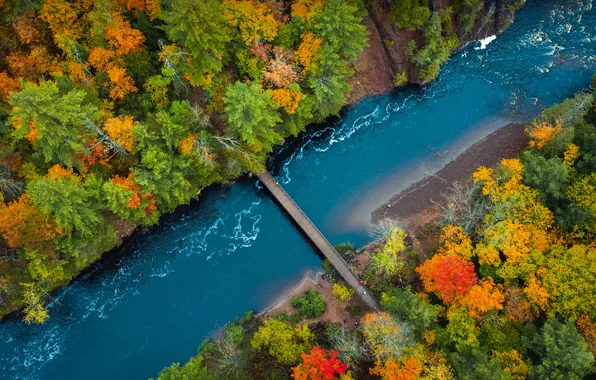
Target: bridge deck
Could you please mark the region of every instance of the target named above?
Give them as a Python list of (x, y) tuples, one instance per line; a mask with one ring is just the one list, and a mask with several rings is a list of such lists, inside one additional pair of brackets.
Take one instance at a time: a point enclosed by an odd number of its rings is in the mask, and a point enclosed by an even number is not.
[(268, 171), (257, 173), (258, 177), (264, 185), (272, 194), (314, 244), (333, 265), (343, 278), (356, 292), (365, 304), (373, 311), (379, 311), (380, 307), (377, 301), (364, 285), (359, 285), (359, 281), (347, 264), (322, 234), (292, 199), (271, 175)]

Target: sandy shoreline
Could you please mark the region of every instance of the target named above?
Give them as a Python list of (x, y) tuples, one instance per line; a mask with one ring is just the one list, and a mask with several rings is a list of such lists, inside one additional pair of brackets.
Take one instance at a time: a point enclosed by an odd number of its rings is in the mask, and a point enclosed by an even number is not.
[(433, 205), (433, 201), (440, 201), (442, 193), (446, 191), (453, 182), (467, 178), (480, 166), (493, 167), (502, 159), (517, 157), (527, 146), (529, 140), (524, 130), (526, 124), (509, 124), (487, 136), (470, 147), (454, 160), (450, 162), (436, 173), (428, 176), (410, 186), (392, 197), (389, 201), (372, 212), (372, 220), (375, 224), (384, 219), (406, 221)]
[(324, 272), (318, 272), (308, 271), (296, 286), (282, 293), (278, 299), (273, 305), (258, 314), (267, 317), (272, 317), (280, 313), (291, 314), (296, 311), (292, 307), (291, 302), (294, 297), (303, 295), (306, 291), (313, 289), (322, 295), (327, 305), (325, 313), (320, 317), (301, 321), (298, 325), (306, 323), (315, 323), (319, 321), (324, 321), (342, 324), (346, 326), (353, 326), (360, 318), (360, 316), (350, 315), (345, 308), (348, 306), (359, 306), (363, 312), (368, 310), (358, 296), (354, 296), (347, 304), (339, 304), (332, 293), (332, 289), (333, 283), (323, 277)]

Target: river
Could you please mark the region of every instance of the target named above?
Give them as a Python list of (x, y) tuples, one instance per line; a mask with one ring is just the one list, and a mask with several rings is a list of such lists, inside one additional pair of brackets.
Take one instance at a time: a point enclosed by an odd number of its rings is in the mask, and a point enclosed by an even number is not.
[[(121, 247), (109, 253), (88, 272), (54, 295), (49, 322), (41, 326), (27, 325), (15, 317), (0, 323), (0, 378), (13, 379), (146, 379), (173, 362), (188, 360), (205, 336), (249, 310), (260, 310), (272, 303), (286, 288), (300, 279), (305, 271), (320, 268), (320, 258), (285, 215), (254, 179), (245, 178), (230, 186), (213, 187), (203, 192), (201, 199), (164, 218), (160, 225), (128, 239)], [(596, 74), (596, 17), (591, 0), (531, 0), (517, 15), (517, 21), (502, 35), (483, 49), (480, 43), (470, 43), (444, 67), (438, 81), (422, 89), (407, 89), (365, 100), (344, 111), (341, 118), (303, 134), (280, 149), (269, 165), (278, 180), (333, 244), (349, 240), (359, 246), (367, 242), (370, 212), (412, 181), (432, 172), (477, 140), (509, 122), (526, 122), (543, 109), (586, 87), (592, 75)]]

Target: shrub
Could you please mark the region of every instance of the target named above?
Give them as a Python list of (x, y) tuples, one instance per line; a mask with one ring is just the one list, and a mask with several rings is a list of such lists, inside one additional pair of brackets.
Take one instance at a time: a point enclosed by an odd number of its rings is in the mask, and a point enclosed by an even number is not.
[(402, 70), (400, 73), (396, 74), (395, 79), (394, 77), (393, 83), (396, 87), (400, 87), (404, 86), (408, 83), (408, 79), (407, 74), (405, 70)]
[(317, 292), (312, 289), (305, 293), (302, 297), (297, 297), (293, 298), (291, 303), (293, 307), (297, 309), (300, 315), (306, 318), (316, 318), (320, 316), (325, 313), (326, 307), (326, 303), (322, 296)]
[(348, 302), (355, 294), (355, 291), (351, 288), (345, 285), (340, 283), (337, 283), (333, 285), (332, 292), (333, 294), (340, 303)]
[(348, 306), (346, 309), (351, 316), (358, 316), (362, 314), (362, 310), (360, 306), (358, 305), (351, 305), (353, 306)]

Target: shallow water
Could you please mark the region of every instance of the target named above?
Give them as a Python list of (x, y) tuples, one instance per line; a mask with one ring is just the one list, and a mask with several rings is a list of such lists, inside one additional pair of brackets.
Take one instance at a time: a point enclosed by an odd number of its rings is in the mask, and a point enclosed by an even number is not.
[[(201, 199), (165, 218), (159, 227), (132, 238), (57, 295), (51, 306), (51, 319), (42, 326), (27, 326), (17, 318), (0, 323), (0, 377), (10, 379), (142, 379), (155, 375), (164, 365), (189, 359), (205, 336), (250, 309), (261, 310), (269, 304), (305, 272), (321, 265), (316, 253), (255, 180), (245, 179), (231, 186), (212, 188), (204, 192)], [(345, 111), (341, 118), (284, 145), (271, 165), (277, 179), (333, 244), (349, 240), (358, 245), (366, 243), (370, 212), (406, 185), (441, 166), (474, 142), (507, 123), (527, 121), (543, 109), (583, 89), (596, 72), (596, 17), (591, 0), (534, 1), (524, 8), (508, 31), (481, 50), (481, 43), (471, 43), (445, 65), (438, 81), (423, 89), (407, 89), (388, 95), (367, 99)]]

